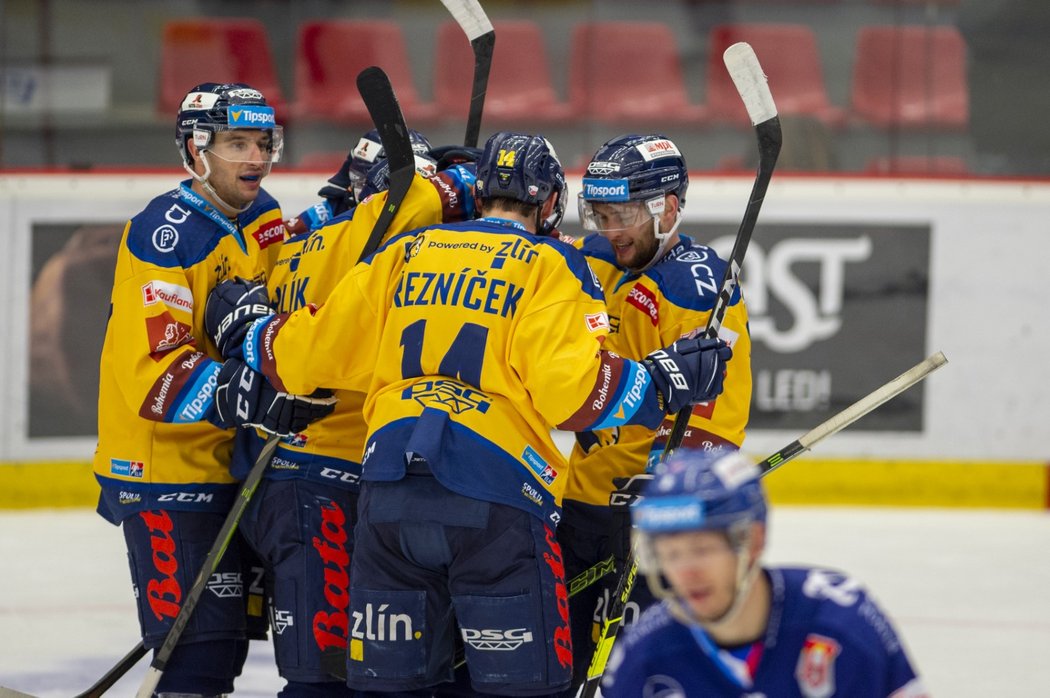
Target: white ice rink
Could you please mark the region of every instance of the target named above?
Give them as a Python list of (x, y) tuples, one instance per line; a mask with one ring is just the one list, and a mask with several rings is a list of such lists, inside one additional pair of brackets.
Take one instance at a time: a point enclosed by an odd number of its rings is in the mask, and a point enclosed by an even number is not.
[[(774, 510), (767, 561), (781, 563), (817, 563), (844, 569), (867, 583), (895, 621), (931, 694), (938, 697), (1050, 696), (1050, 514), (1037, 512), (895, 509), (844, 509), (787, 507)], [(68, 697), (85, 689), (137, 643), (137, 630), (121, 534), (88, 510), (64, 511), (0, 512), (0, 685), (41, 696)], [(280, 686), (269, 645), (256, 644), (237, 687), (236, 696), (274, 696)], [(148, 663), (145, 659), (106, 695), (117, 697), (132, 696)]]

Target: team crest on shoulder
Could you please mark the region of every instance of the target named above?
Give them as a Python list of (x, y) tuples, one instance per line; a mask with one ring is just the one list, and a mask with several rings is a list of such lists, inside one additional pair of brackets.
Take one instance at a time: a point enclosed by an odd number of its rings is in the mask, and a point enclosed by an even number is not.
[(835, 661), (842, 648), (835, 640), (812, 632), (804, 641), (795, 672), (801, 694), (806, 698), (830, 698), (835, 692)]

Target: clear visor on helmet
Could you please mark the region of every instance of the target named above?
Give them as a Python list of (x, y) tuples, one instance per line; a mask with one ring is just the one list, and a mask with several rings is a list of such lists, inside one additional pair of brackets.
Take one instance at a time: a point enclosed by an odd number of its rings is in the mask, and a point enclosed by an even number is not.
[(195, 129), (193, 134), (194, 142), (200, 150), (209, 152), (228, 162), (271, 164), (279, 161), (283, 150), (283, 127), (278, 126), (262, 129), (222, 126), (213, 126), (208, 129)]
[(603, 232), (612, 232), (634, 228), (644, 223), (651, 222), (653, 218), (662, 215), (665, 204), (665, 198), (660, 196), (644, 201), (609, 202), (605, 201), (589, 201), (581, 193), (578, 198), (579, 215), (584, 229)]

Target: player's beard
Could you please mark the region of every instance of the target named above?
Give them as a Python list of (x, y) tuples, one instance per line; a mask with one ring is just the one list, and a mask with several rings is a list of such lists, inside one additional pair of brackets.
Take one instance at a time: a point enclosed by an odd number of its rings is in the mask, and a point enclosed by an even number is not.
[(636, 239), (629, 250), (630, 254), (625, 256), (622, 260), (618, 260), (628, 270), (637, 272), (643, 270), (651, 263), (659, 248), (659, 242), (656, 238), (655, 234), (649, 234), (642, 238)]

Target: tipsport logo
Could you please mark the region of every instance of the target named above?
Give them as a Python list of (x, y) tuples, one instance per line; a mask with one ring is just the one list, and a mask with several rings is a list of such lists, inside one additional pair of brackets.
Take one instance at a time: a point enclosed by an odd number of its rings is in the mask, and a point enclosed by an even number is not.
[(255, 106), (244, 106), (237, 109), (230, 109), (228, 113), (229, 117), (228, 126), (235, 128), (273, 128), (276, 124), (274, 111), (271, 107)]
[(584, 199), (590, 201), (624, 202), (629, 200), (628, 180), (624, 179), (600, 179), (584, 178), (582, 182)]

